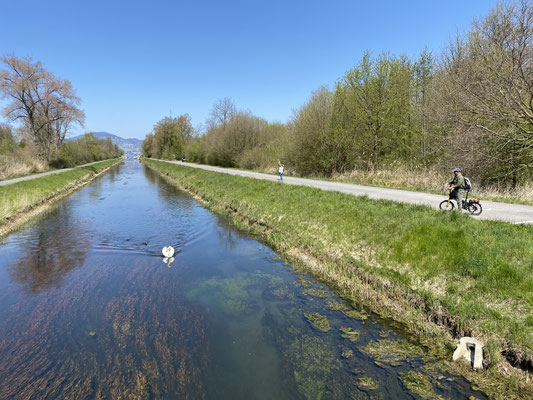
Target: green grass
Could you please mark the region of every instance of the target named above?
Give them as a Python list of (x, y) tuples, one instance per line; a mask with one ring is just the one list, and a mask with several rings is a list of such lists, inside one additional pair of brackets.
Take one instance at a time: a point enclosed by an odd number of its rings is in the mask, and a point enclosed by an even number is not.
[[(339, 193), (229, 175), (145, 159), (146, 164), (191, 190), (220, 210), (225, 210), (236, 219), (245, 219), (275, 249), (290, 255), (293, 248), (321, 261), (332, 270), (338, 287), (343, 287), (362, 270), (369, 276), (387, 279), (395, 287), (423, 301), (414, 301), (412, 307), (436, 316), (445, 315), (440, 324), (450, 331), (480, 337), (524, 363), (533, 359), (533, 227), (495, 221), (475, 220), (466, 215), (434, 211), (428, 207), (357, 197)], [(382, 306), (382, 313), (402, 319), (401, 312), (394, 313), (394, 304)], [(490, 361), (496, 361), (497, 354), (486, 354)]]
[(112, 164), (117, 162), (117, 158), (100, 162), (89, 166), (78, 168), (72, 170), (11, 184), (0, 187), (0, 224), (12, 216), (38, 205), (57, 194), (67, 189), (71, 186), (93, 174), (95, 174)]

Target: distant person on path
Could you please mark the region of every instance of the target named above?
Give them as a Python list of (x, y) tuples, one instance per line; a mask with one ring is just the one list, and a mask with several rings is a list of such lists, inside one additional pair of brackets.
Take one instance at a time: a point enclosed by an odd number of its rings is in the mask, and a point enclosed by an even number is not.
[(450, 199), (455, 199), (457, 203), (457, 211), (461, 212), (462, 206), (462, 195), (461, 190), (463, 190), (465, 186), (465, 181), (460, 168), (453, 168), (454, 176), (453, 180), (448, 184), (448, 188), (450, 191)]
[(278, 171), (280, 178), (281, 182), (283, 182), (284, 165), (280, 162), (282, 161), (278, 161)]

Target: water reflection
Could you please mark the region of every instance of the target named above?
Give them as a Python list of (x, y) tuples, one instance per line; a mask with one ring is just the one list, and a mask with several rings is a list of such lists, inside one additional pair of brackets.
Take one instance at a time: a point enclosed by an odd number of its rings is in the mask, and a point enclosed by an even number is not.
[(167, 263), (168, 268), (171, 268), (171, 264), (174, 262), (175, 258), (173, 257), (167, 258), (169, 257), (165, 257), (164, 259), (163, 257), (163, 261), (166, 265)]
[[(52, 287), (58, 287), (66, 276), (74, 269), (83, 265), (91, 243), (80, 227), (79, 221), (73, 217), (68, 207), (62, 207), (54, 211), (46, 221), (41, 221), (35, 224), (32, 238), (17, 261), (9, 266), (9, 272), (12, 279), (24, 285), (27, 290), (33, 293)], [(62, 218), (56, 218), (60, 212)]]

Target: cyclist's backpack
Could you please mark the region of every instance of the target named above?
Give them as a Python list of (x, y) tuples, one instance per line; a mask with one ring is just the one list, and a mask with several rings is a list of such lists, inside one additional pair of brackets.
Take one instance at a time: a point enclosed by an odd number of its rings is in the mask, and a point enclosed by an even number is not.
[(472, 186), (469, 178), (465, 177), (464, 178), (464, 190), (470, 191), (472, 190)]

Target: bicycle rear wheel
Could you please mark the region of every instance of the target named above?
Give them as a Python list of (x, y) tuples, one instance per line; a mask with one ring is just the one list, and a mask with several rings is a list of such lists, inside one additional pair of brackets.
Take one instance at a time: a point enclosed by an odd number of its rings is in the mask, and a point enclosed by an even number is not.
[(450, 200), (444, 200), (439, 204), (439, 208), (442, 210), (450, 211), (454, 209), (455, 207), (454, 203)]
[(482, 211), (482, 207), (481, 204), (477, 203), (472, 203), (468, 205), (468, 211), (469, 211), (471, 215), (480, 215)]

